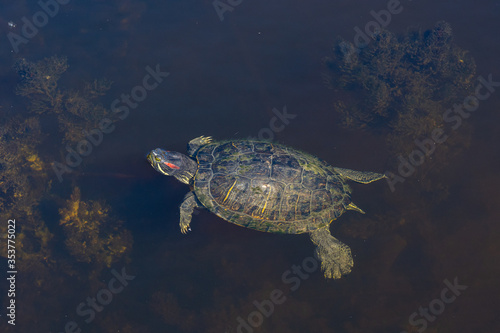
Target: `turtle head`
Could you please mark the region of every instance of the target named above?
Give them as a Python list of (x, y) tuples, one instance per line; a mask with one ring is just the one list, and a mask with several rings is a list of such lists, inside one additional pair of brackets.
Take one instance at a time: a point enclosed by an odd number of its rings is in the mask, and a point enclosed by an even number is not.
[(163, 150), (163, 149), (158, 148), (153, 150), (147, 155), (147, 159), (155, 170), (167, 176), (173, 176), (180, 181), (184, 183), (189, 184), (197, 169), (197, 163), (184, 154), (176, 152)]

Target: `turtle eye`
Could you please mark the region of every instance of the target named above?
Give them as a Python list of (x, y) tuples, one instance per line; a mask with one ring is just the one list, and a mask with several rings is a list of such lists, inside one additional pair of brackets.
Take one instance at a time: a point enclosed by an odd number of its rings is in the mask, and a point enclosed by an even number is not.
[(156, 156), (155, 155), (155, 160), (158, 162), (160, 162), (160, 158)]

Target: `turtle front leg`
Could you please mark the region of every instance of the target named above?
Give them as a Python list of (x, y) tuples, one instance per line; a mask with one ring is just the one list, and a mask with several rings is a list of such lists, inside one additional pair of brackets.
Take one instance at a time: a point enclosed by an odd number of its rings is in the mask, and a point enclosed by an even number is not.
[(190, 224), (192, 217), (193, 212), (195, 208), (201, 208), (202, 206), (198, 202), (194, 193), (190, 192), (186, 194), (180, 208), (180, 225), (181, 233), (185, 234), (189, 231), (191, 231)]
[(353, 261), (350, 248), (332, 236), (328, 227), (324, 227), (315, 230), (310, 233), (311, 240), (317, 245), (316, 252), (317, 258), (320, 260), (322, 269), (326, 278), (338, 279), (343, 275), (350, 273), (353, 266)]
[(194, 153), (202, 146), (208, 144), (212, 142), (212, 137), (208, 136), (201, 136), (191, 140), (188, 144), (188, 152), (189, 156), (193, 157)]

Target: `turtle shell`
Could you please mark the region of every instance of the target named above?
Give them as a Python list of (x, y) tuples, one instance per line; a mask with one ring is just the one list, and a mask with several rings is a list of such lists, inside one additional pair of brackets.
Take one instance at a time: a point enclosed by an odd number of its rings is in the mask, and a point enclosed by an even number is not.
[(343, 183), (344, 179), (325, 162), (313, 156), (282, 145), (266, 142), (242, 140), (215, 142), (200, 147), (193, 155), (199, 165), (193, 184), (195, 193), (199, 201), (208, 209), (228, 221), (246, 227), (262, 231), (293, 234), (308, 232), (327, 225), (342, 214), (351, 201), (349, 187)]

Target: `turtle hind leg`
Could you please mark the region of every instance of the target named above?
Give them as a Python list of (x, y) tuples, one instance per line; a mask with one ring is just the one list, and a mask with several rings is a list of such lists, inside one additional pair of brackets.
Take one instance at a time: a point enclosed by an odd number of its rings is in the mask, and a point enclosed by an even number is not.
[(327, 226), (315, 230), (310, 233), (311, 239), (316, 246), (316, 255), (321, 263), (321, 267), (325, 277), (328, 278), (338, 279), (343, 275), (350, 273), (353, 266), (353, 261), (350, 248), (332, 236)]
[(364, 172), (347, 169), (339, 168), (335, 167), (334, 170), (342, 176), (350, 180), (361, 183), (366, 184), (379, 180), (383, 178), (388, 178), (383, 174), (381, 174), (373, 172)]
[(191, 140), (188, 144), (188, 152), (190, 156), (193, 156), (196, 151), (202, 146), (212, 142), (212, 137), (208, 136), (201, 136)]
[(203, 207), (197, 200), (193, 191), (186, 194), (180, 208), (180, 225), (181, 233), (185, 234), (192, 229), (190, 229), (190, 224), (194, 210), (195, 208), (199, 208)]

